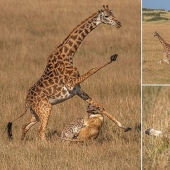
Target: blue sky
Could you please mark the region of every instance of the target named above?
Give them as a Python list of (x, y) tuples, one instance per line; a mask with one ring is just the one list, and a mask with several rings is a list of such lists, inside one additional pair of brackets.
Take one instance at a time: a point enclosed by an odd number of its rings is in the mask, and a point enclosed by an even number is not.
[(142, 7), (145, 8), (157, 9), (161, 9), (170, 10), (170, 0), (143, 0), (142, 3)]

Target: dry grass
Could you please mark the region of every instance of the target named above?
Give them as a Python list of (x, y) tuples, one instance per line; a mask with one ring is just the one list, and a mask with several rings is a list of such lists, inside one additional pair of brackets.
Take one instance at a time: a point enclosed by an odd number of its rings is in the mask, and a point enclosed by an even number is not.
[[(142, 54), (143, 62), (142, 66), (143, 72), (142, 71), (143, 79), (142, 83), (145, 84), (169, 84), (170, 82), (169, 76), (170, 72), (170, 66), (164, 63), (160, 65), (157, 63), (163, 56), (163, 48), (159, 41), (157, 37), (154, 37), (154, 32), (157, 31), (166, 41), (170, 43), (170, 36), (169, 32), (170, 26), (170, 21), (156, 21), (152, 22), (143, 22), (142, 27), (143, 25), (142, 34), (143, 34), (142, 37), (142, 46), (143, 52)], [(170, 13), (169, 13), (165, 15), (167, 16), (166, 17), (170, 18)]]
[[(168, 127), (170, 123), (169, 119), (170, 113), (170, 105), (169, 101), (170, 95), (170, 87), (151, 86), (145, 87), (143, 87), (143, 130), (145, 130), (149, 128), (153, 128), (158, 130), (162, 130), (167, 128)], [(145, 170), (152, 169), (156, 170), (159, 169), (167, 169), (170, 165), (170, 150), (168, 149), (170, 145), (169, 143), (170, 143), (169, 139), (157, 137), (153, 137), (143, 134), (143, 169), (147, 169)]]
[(120, 30), (110, 26), (101, 25), (89, 35), (85, 39), (76, 53), (74, 63), (79, 68), (80, 73), (84, 73), (91, 68), (108, 59), (112, 54), (117, 53), (119, 54), (117, 61), (111, 65), (103, 69), (91, 77), (82, 84), (82, 88), (91, 96), (100, 103), (113, 115), (124, 124), (134, 128), (131, 132), (125, 133), (110, 121), (106, 118), (99, 138), (95, 141), (86, 145), (69, 145), (61, 143), (53, 137), (53, 132), (56, 131), (60, 134), (64, 124), (86, 115), (86, 104), (80, 98), (76, 97), (53, 107), (47, 130), (48, 138), (48, 143), (44, 143), (40, 142), (37, 132), (37, 126), (29, 131), (24, 142), (20, 142), (21, 127), (30, 117), (29, 113), (13, 125), (14, 140), (9, 142), (5, 134), (0, 140), (0, 161), (1, 159), (0, 169), (9, 170), (16, 169), (31, 170), (35, 169), (39, 170), (44, 169), (72, 169), (76, 170), (81, 169), (115, 169), (138, 170), (140, 167), (140, 133), (139, 129), (140, 123), (140, 20), (140, 1), (129, 0), (128, 2), (123, 2), (116, 0), (112, 3), (109, 1), (102, 2), (86, 0), (82, 1), (57, 1), (52, 0), (48, 1), (25, 1), (0, 0), (0, 16), (1, 20), (0, 25), (0, 52), (1, 56), (0, 69), (0, 118), (1, 122), (0, 127), (2, 134), (5, 129), (7, 122), (12, 120), (19, 116), (24, 110), (25, 98), (29, 87), (35, 83), (42, 73), (45, 66), (47, 57), (63, 40), (75, 26), (102, 7), (104, 3), (109, 5), (122, 23), (123, 27)]

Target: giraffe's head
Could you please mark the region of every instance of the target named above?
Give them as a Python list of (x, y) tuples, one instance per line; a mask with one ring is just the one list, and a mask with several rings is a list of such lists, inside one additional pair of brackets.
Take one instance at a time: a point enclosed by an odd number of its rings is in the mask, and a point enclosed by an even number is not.
[(156, 32), (158, 31), (155, 31), (154, 36), (154, 37), (160, 35)]
[(119, 28), (121, 27), (121, 23), (114, 15), (111, 9), (110, 11), (108, 5), (104, 6), (103, 4), (103, 9), (99, 10), (98, 13), (97, 21), (98, 25), (100, 23), (111, 25), (117, 27), (115, 28)]
[(99, 114), (102, 116), (102, 111), (101, 113), (100, 108), (91, 104), (90, 103), (87, 107), (87, 111), (88, 115), (89, 118)]

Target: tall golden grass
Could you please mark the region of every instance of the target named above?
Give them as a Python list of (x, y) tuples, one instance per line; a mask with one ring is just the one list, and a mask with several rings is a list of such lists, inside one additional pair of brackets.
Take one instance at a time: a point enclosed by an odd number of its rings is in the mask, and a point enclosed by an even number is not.
[[(170, 95), (170, 87), (152, 86), (146, 86), (144, 87), (143, 88), (143, 122), (143, 130), (150, 128), (153, 128), (158, 130), (162, 130), (167, 129), (170, 123), (169, 119), (170, 113), (170, 105), (169, 101)], [(143, 169), (149, 170), (150, 169), (158, 170), (159, 169), (169, 169), (170, 163), (169, 161), (170, 157), (170, 153), (169, 146), (170, 148), (170, 143), (169, 139), (166, 138), (154, 137), (143, 134)]]
[[(157, 63), (162, 59), (163, 55), (163, 48), (159, 41), (157, 37), (154, 37), (154, 32), (157, 31), (163, 39), (170, 43), (170, 35), (169, 31), (170, 27), (170, 20), (166, 20), (168, 21), (161, 21), (147, 22), (143, 22), (142, 25), (143, 29), (142, 30), (142, 51), (143, 49), (142, 56), (142, 60), (143, 58), (142, 65), (142, 75), (143, 79), (142, 83), (145, 84), (169, 84), (170, 82), (169, 76), (170, 72), (170, 68), (168, 64), (164, 63), (160, 65)], [(169, 12), (164, 16), (170, 19), (170, 12)], [(168, 59), (170, 59), (169, 56)]]
[(2, 134), (5, 129), (8, 121), (11, 121), (24, 112), (25, 98), (28, 90), (40, 77), (45, 67), (48, 55), (64, 40), (71, 30), (75, 27), (82, 21), (101, 8), (103, 4), (108, 4), (122, 24), (122, 28), (118, 29), (110, 26), (101, 25), (88, 35), (79, 48), (75, 56), (74, 61), (75, 66), (79, 68), (81, 75), (93, 67), (108, 59), (113, 53), (118, 53), (118, 58), (116, 62), (104, 68), (88, 79), (82, 84), (82, 88), (93, 98), (102, 105), (114, 116), (125, 125), (132, 127), (132, 132), (125, 133), (114, 124), (110, 120), (106, 118), (100, 135), (97, 140), (86, 145), (69, 145), (62, 143), (55, 138), (54, 131), (59, 134), (66, 123), (86, 115), (86, 103), (79, 98), (75, 97), (67, 101), (53, 107), (47, 130), (48, 143), (42, 143), (39, 139), (37, 132), (37, 125), (29, 131), (24, 142), (20, 142), (21, 131), (22, 125), (29, 121), (30, 117), (30, 112), (13, 124), (13, 132), (14, 140), (9, 142), (5, 133), (0, 139), (0, 169), (9, 170), (16, 169), (31, 170), (35, 169), (39, 170), (46, 169), (72, 169), (76, 170), (83, 169), (115, 169), (138, 170), (140, 167), (140, 65), (140, 29), (141, 25), (140, 12), (140, 0), (118, 1), (120, 0), (108, 1), (94, 1), (88, 0), (80, 1), (76, 0), (68, 1), (64, 0), (60, 1), (24, 1), (0, 0), (1, 7), (0, 14), (1, 18), (0, 27), (0, 86), (0, 118), (1, 122), (0, 127)]

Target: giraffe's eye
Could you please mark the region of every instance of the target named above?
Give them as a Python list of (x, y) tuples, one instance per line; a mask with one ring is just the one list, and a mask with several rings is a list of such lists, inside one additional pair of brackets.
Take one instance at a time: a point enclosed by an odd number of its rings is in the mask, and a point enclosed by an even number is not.
[(110, 15), (105, 15), (105, 18), (108, 18), (109, 16)]

